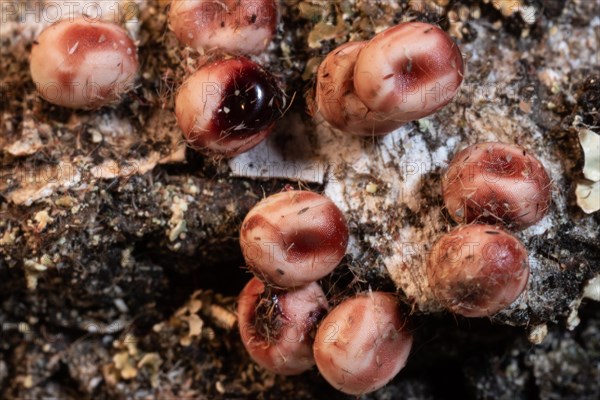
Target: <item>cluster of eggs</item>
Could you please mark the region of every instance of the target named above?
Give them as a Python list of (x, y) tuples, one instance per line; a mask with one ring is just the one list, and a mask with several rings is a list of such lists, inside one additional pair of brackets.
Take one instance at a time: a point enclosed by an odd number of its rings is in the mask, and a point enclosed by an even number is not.
[[(278, 22), (278, 9), (276, 0), (226, 0), (219, 2), (200, 0), (174, 0), (170, 6), (169, 17), (170, 27), (181, 42), (203, 53), (210, 53), (209, 59), (183, 82), (177, 94), (175, 111), (180, 128), (190, 146), (204, 153), (231, 156), (246, 151), (260, 142), (272, 131), (275, 122), (282, 114), (287, 100), (280, 83), (272, 74), (246, 56), (264, 51), (270, 42)], [(70, 17), (48, 27), (39, 35), (31, 51), (30, 64), (31, 75), (41, 97), (56, 105), (78, 109), (94, 109), (119, 103), (125, 94), (134, 88), (139, 66), (136, 44), (119, 24), (100, 18), (83, 15), (75, 18)]]
[[(263, 52), (270, 43), (278, 22), (278, 3), (274, 0), (226, 0), (219, 2), (200, 0), (172, 0), (169, 12), (170, 28), (182, 43), (208, 55), (197, 69), (180, 85), (175, 101), (175, 113), (184, 137), (191, 147), (207, 154), (230, 157), (249, 150), (267, 137), (288, 106), (286, 94), (281, 84), (271, 73), (248, 57)], [(319, 113), (335, 128), (357, 135), (383, 135), (410, 121), (424, 117), (443, 107), (455, 96), (462, 82), (464, 70), (462, 56), (458, 47), (447, 34), (436, 26), (420, 22), (406, 22), (390, 28), (366, 41), (350, 42), (339, 47), (328, 55), (318, 69), (315, 98)], [(41, 97), (54, 104), (77, 109), (94, 109), (118, 103), (127, 92), (134, 88), (139, 66), (136, 44), (119, 24), (83, 15), (78, 18), (65, 19), (45, 29), (34, 43), (30, 61), (31, 74)]]
[(445, 206), (454, 221), (462, 225), (443, 235), (435, 245), (430, 255), (427, 270), (429, 284), (438, 301), (453, 312), (469, 317), (479, 317), (492, 315), (512, 304), (525, 289), (529, 276), (528, 255), (525, 246), (505, 229), (524, 229), (538, 222), (548, 211), (551, 199), (551, 181), (541, 162), (520, 146), (488, 141), (469, 146), (455, 155), (442, 179), (442, 192)]
[(363, 136), (384, 135), (395, 130), (408, 122), (422, 118), (439, 110), (452, 100), (460, 88), (464, 73), (463, 58), (459, 48), (446, 32), (431, 24), (420, 22), (407, 22), (392, 27), (376, 35), (370, 41), (357, 41), (344, 44), (330, 53), (320, 65), (317, 73), (316, 104), (320, 114), (331, 125), (345, 132)]
[[(391, 380), (405, 365), (412, 345), (412, 335), (407, 327), (407, 320), (393, 293), (373, 292), (361, 293), (343, 300), (330, 311), (328, 299), (317, 281), (332, 272), (339, 264), (345, 254), (349, 233), (344, 216), (331, 200), (314, 192), (290, 190), (267, 197), (256, 205), (246, 216), (240, 229), (240, 242), (247, 267), (256, 275), (240, 293), (238, 309), (239, 329), (245, 347), (256, 362), (270, 371), (285, 375), (300, 374), (316, 364), (323, 377), (332, 385), (345, 393), (357, 395), (377, 390)], [(524, 245), (503, 228), (523, 229), (536, 223), (547, 213), (551, 199), (550, 179), (541, 163), (521, 147), (499, 143), (481, 143), (470, 146), (456, 154), (442, 180), (442, 189), (445, 205), (454, 220), (461, 225), (441, 237), (433, 247), (427, 263), (428, 282), (437, 301), (451, 312), (468, 317), (491, 316), (512, 304), (525, 289), (529, 276), (528, 256)]]
[(265, 198), (248, 213), (241, 226), (240, 241), (246, 263), (255, 276), (241, 292), (238, 304), (238, 324), (244, 345), (254, 360), (268, 370), (285, 375), (299, 374), (311, 368), (315, 363), (323, 377), (333, 386), (348, 394), (362, 394), (378, 389), (395, 376), (405, 364), (412, 345), (412, 337), (406, 326), (406, 320), (393, 294), (381, 292), (362, 293), (346, 299), (330, 311), (327, 297), (317, 282), (335, 269), (345, 255), (349, 233), (344, 215), (328, 197), (308, 191), (288, 190)]
[[(412, 336), (407, 327), (407, 321), (393, 293), (373, 292), (361, 293), (344, 300), (330, 311), (327, 297), (317, 282), (335, 269), (345, 254), (349, 233), (343, 214), (330, 199), (312, 192), (291, 190), (269, 196), (257, 204), (245, 218), (240, 231), (240, 243), (247, 266), (255, 275), (240, 294), (238, 310), (239, 328), (244, 345), (254, 360), (268, 370), (283, 375), (300, 374), (316, 364), (322, 376), (332, 385), (345, 393), (358, 395), (374, 391), (389, 382), (405, 365), (412, 345)], [(439, 303), (454, 313), (469, 317), (491, 316), (512, 304), (526, 287), (529, 276), (527, 252), (523, 244), (503, 228), (523, 229), (536, 223), (546, 214), (551, 200), (550, 180), (541, 162), (519, 146), (496, 143), (479, 143), (457, 153), (441, 181), (445, 205), (453, 219), (459, 223), (467, 223), (442, 236), (432, 249), (427, 264), (427, 274), (430, 287)]]
[[(238, 302), (239, 329), (244, 345), (254, 360), (268, 370), (285, 375), (300, 374), (316, 364), (324, 378), (341, 391), (356, 395), (374, 391), (392, 379), (405, 365), (413, 342), (406, 319), (393, 293), (373, 292), (361, 293), (342, 301), (333, 308), (318, 282), (337, 267), (345, 254), (350, 234), (343, 214), (328, 197), (306, 191), (285, 191), (260, 201), (245, 218), (240, 231), (240, 242), (246, 263), (255, 276), (244, 288)], [(452, 218), (462, 225), (443, 236), (434, 246), (427, 264), (428, 281), (436, 299), (450, 311), (470, 317), (490, 316), (511, 304), (525, 288), (530, 274), (524, 245), (501, 227), (523, 229), (542, 219), (550, 203), (550, 181), (540, 162), (520, 147), (496, 143), (481, 143), (457, 153), (441, 183), (445, 205)], [(287, 98), (280, 82), (272, 74), (248, 57), (265, 51), (279, 23), (276, 0), (173, 0), (169, 13), (170, 27), (181, 42), (211, 56), (180, 85), (175, 101), (176, 118), (188, 145), (202, 152), (230, 157), (248, 150), (267, 137), (287, 106)], [(463, 81), (464, 67), (460, 49), (448, 35), (437, 27), (420, 21), (396, 25), (374, 36), (371, 40), (346, 43), (328, 54), (316, 73), (315, 104), (320, 115), (334, 128), (360, 136), (385, 135), (406, 123), (434, 113), (453, 99)], [(93, 109), (118, 103), (135, 85), (139, 64), (136, 44), (120, 25), (83, 16), (56, 23), (42, 31), (32, 47), (30, 65), (32, 78), (41, 97), (54, 104), (70, 108)]]

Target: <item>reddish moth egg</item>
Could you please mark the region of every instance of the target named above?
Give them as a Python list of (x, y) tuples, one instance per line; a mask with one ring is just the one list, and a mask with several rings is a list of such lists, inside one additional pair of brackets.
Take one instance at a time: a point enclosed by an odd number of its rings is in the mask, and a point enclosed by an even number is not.
[(238, 323), (243, 344), (253, 359), (264, 368), (272, 372), (283, 375), (292, 375), (299, 374), (311, 368), (314, 364), (314, 358), (312, 352), (312, 337), (317, 323), (328, 308), (327, 300), (320, 286), (314, 282), (297, 290), (285, 291), (265, 289), (264, 283), (254, 277), (246, 286), (240, 294), (238, 305)]
[(452, 312), (468, 317), (479, 317), (490, 316), (504, 309), (514, 302), (525, 289), (529, 276), (528, 254), (525, 248), (519, 240), (496, 226), (473, 224), (459, 227), (442, 236), (435, 245), (430, 255), (427, 270), (429, 284), (437, 300)]
[(50, 26), (43, 31), (33, 45), (30, 60), (31, 75), (41, 97), (54, 104), (71, 108), (93, 109), (118, 102), (124, 93), (132, 89), (138, 68), (137, 48), (124, 29), (115, 24), (107, 22), (91, 22), (81, 18), (62, 21)]
[(370, 292), (345, 300), (332, 310), (319, 325), (313, 347), (315, 360), (320, 373), (333, 387), (347, 394), (360, 395), (374, 391), (384, 386), (404, 367), (412, 346), (412, 336), (406, 328), (406, 321), (393, 294), (380, 292)]
[(501, 223), (511, 228), (523, 229), (536, 223), (547, 213), (551, 199), (551, 181), (540, 161), (519, 146), (499, 143), (481, 143), (470, 146), (456, 154), (442, 180), (442, 189), (445, 206), (454, 220), (460, 223), (469, 223), (473, 222), (493, 224)]
[(240, 232), (240, 243), (247, 265), (259, 277), (278, 286), (287, 287), (301, 286), (317, 280), (330, 273), (339, 263), (345, 254), (349, 234), (344, 215), (330, 199), (319, 194), (307, 191), (295, 191), (291, 190), (269, 196), (257, 204), (248, 214), (242, 224)]
[(273, 0), (224, 0), (220, 1), (206, 0), (174, 0), (171, 5), (169, 16), (170, 20), (170, 27), (181, 42), (200, 51), (207, 51), (218, 49), (227, 52), (243, 54), (257, 54), (263, 51), (271, 41), (276, 28), (278, 17), (277, 1)]
[(357, 95), (369, 110), (385, 115), (387, 119), (406, 122), (422, 118), (433, 113), (449, 103), (458, 91), (462, 82), (464, 70), (462, 55), (459, 48), (446, 32), (435, 26), (421, 22), (406, 22), (390, 28), (376, 35), (361, 50), (357, 59), (354, 74), (354, 86)]
[(175, 108), (178, 123), (187, 141), (191, 147), (209, 154), (232, 156), (239, 154), (255, 146), (271, 133), (275, 120), (281, 117), (286, 105), (286, 98), (276, 79), (260, 66), (246, 58), (240, 57), (212, 62), (201, 67), (183, 83), (176, 97)]
[(359, 41), (343, 44), (330, 53), (320, 65), (317, 73), (316, 96), (316, 102), (319, 112), (332, 126), (345, 132), (366, 136), (387, 134), (405, 123), (390, 120), (369, 110), (355, 93), (353, 77), (357, 58), (361, 49), (366, 45), (367, 41)]

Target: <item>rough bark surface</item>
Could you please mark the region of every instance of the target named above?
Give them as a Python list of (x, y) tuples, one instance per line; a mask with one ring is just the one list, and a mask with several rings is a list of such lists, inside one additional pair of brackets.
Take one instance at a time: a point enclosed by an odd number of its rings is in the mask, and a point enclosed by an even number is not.
[[(275, 41), (259, 59), (283, 81), (293, 103), (274, 135), (262, 146), (231, 161), (205, 158), (184, 147), (173, 114), (173, 96), (180, 81), (195, 68), (199, 55), (180, 46), (167, 27), (166, 1), (142, 0), (122, 3), (136, 15), (126, 25), (139, 42), (142, 69), (138, 87), (117, 108), (75, 113), (39, 100), (29, 74), (28, 54), (35, 37), (48, 22), (23, 11), (35, 9), (35, 1), (1, 1), (0, 64), (0, 398), (148, 398), (273, 399), (350, 398), (331, 389), (315, 370), (292, 378), (273, 376), (254, 365), (245, 352), (235, 328), (235, 297), (249, 278), (237, 239), (239, 226), (248, 210), (264, 196), (291, 186), (325, 192), (346, 212), (352, 236), (349, 252), (339, 269), (321, 282), (333, 303), (361, 289), (396, 290), (412, 317), (416, 342), (406, 368), (388, 386), (363, 398), (376, 399), (416, 398), (597, 399), (600, 395), (600, 306), (591, 299), (600, 300), (600, 213), (586, 215), (576, 205), (574, 187), (582, 177), (583, 153), (578, 140), (578, 129), (600, 130), (600, 8), (595, 1), (428, 1), (404, 2), (367, 0), (329, 1), (288, 0), (281, 2), (281, 19)], [(431, 297), (423, 267), (424, 256), (438, 236), (455, 225), (442, 207), (440, 178), (451, 156), (467, 145), (490, 139), (524, 145), (545, 164), (554, 182), (552, 210), (540, 223), (518, 234), (529, 251), (532, 273), (527, 291), (512, 307), (489, 319), (468, 320), (443, 313)], [(407, 125), (382, 140), (350, 138), (309, 114), (314, 73), (323, 55), (345, 41), (367, 39), (388, 26), (408, 19), (437, 23), (452, 34), (464, 51), (467, 68), (464, 86), (454, 102), (434, 116)]]

